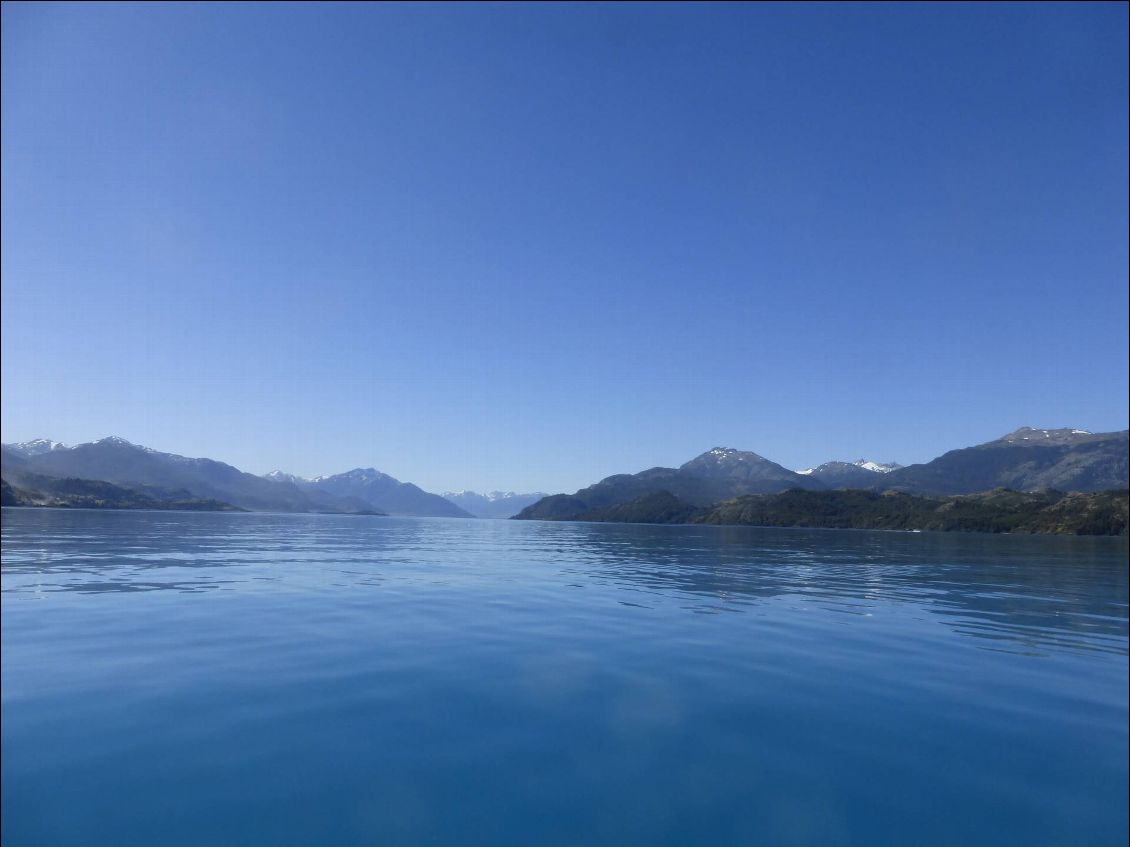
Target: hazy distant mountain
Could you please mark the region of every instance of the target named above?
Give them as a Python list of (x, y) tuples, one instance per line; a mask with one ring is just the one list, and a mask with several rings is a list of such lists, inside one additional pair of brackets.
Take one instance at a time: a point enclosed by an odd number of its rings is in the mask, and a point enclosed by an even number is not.
[(879, 463), (863, 459), (851, 463), (836, 461), (827, 462), (817, 467), (798, 471), (798, 473), (818, 480), (828, 487), (834, 489), (861, 488), (872, 488), (883, 483), (881, 476), (903, 467), (896, 463)]
[(3, 474), (10, 484), (19, 487), (19, 476), (26, 474), (37, 474), (49, 477), (103, 481), (142, 491), (148, 488), (186, 492), (189, 497), (204, 500), (214, 500), (253, 510), (311, 512), (356, 512), (357, 508), (330, 494), (302, 492), (292, 483), (271, 481), (239, 470), (227, 464), (209, 459), (186, 457), (145, 448), (116, 437), (108, 437), (92, 443), (28, 453), (18, 445), (3, 445)]
[(318, 477), (308, 482), (309, 487), (343, 497), (353, 497), (363, 500), (379, 511), (394, 515), (452, 517), (472, 517), (467, 511), (438, 495), (425, 492), (414, 484), (402, 482), (372, 468), (358, 468), (341, 474)]
[(746, 494), (775, 493), (793, 488), (808, 489), (821, 489), (825, 486), (818, 480), (794, 472), (755, 453), (720, 447), (716, 447), (687, 462), (677, 469), (658, 467), (630, 475), (624, 474), (611, 476), (572, 495), (556, 495), (545, 498), (520, 512), (516, 517), (523, 519), (567, 520), (576, 518), (590, 511), (629, 502), (641, 497), (665, 492), (692, 506), (703, 506)]
[(265, 474), (262, 478), (285, 486), (297, 488), (304, 495), (313, 502), (325, 505), (332, 505), (336, 508), (331, 510), (351, 513), (367, 513), (387, 515), (388, 513), (374, 506), (362, 498), (354, 496), (341, 496), (320, 488), (310, 480), (296, 475), (287, 473), (280, 470), (276, 470)]
[(514, 516), (524, 508), (547, 496), (544, 492), (522, 494), (494, 491), (484, 494), (466, 490), (455, 492), (445, 492), (442, 497), (474, 516), (481, 518), (508, 518)]
[(883, 488), (926, 494), (969, 494), (1002, 487), (1018, 491), (1056, 490), (1094, 492), (1128, 487), (1128, 432), (1092, 433), (1078, 429), (1036, 429), (1024, 427), (998, 439), (976, 446), (950, 451), (928, 463), (908, 466), (892, 472), (882, 480)]
[(24, 471), (27, 465), (28, 457), (15, 449), (15, 445), (9, 445), (5, 444), (0, 446), (0, 466), (2, 466), (4, 478), (7, 478), (12, 475)]
[[(138, 446), (116, 436), (70, 447), (44, 439), (18, 444), (3, 445), (3, 477), (14, 489), (43, 491), (50, 486), (40, 478), (37, 489), (23, 489), (21, 483), (31, 475), (46, 478), (107, 482), (134, 492), (141, 498), (156, 492), (175, 492), (183, 499), (212, 500), (251, 510), (299, 512), (374, 513), (431, 516), (470, 517), (468, 513), (445, 499), (370, 468), (308, 480), (279, 470), (260, 477), (207, 458), (191, 458)], [(127, 499), (106, 489), (107, 499)]]
[(263, 478), (275, 482), (285, 482), (298, 485), (307, 484), (311, 481), (308, 479), (284, 472), (280, 470), (275, 470), (264, 475)]

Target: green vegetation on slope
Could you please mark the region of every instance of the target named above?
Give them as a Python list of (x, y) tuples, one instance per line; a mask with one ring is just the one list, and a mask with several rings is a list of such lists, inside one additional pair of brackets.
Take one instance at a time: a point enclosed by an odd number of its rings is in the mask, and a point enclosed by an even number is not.
[(31, 474), (21, 477), (21, 488), (12, 487), (7, 480), (2, 480), (2, 506), (32, 506), (66, 508), (183, 510), (195, 511), (244, 511), (236, 507), (218, 500), (194, 498), (184, 491), (160, 491), (144, 492), (102, 481), (72, 478), (61, 479)]
[(748, 495), (703, 508), (695, 508), (666, 491), (646, 495), (629, 502), (585, 512), (570, 519), (589, 521), (648, 523), (691, 523), (791, 527), (1075, 534), (1080, 535), (1127, 535), (1130, 490), (1067, 494), (1053, 491), (1030, 494), (1001, 489), (978, 494), (949, 497), (927, 497), (896, 492), (881, 493), (859, 490), (829, 491), (797, 490), (770, 495)]

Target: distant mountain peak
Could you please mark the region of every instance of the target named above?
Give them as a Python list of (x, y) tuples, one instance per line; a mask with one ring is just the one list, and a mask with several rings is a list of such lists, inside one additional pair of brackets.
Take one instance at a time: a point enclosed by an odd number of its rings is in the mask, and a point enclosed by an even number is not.
[(488, 518), (507, 518), (516, 514), (524, 508), (547, 496), (544, 492), (522, 493), (494, 490), (484, 494), (471, 490), (443, 492), (442, 497), (465, 511), (477, 517)]
[(949, 495), (968, 494), (1000, 488), (1029, 492), (1049, 489), (1091, 492), (1127, 488), (1128, 450), (1127, 431), (1096, 433), (1076, 428), (1042, 429), (1023, 427), (994, 441), (949, 451), (925, 464), (910, 466), (890, 475), (888, 480), (891, 487), (915, 493)]
[(69, 449), (68, 445), (48, 439), (42, 438), (38, 438), (29, 441), (6, 445), (24, 456), (32, 456), (55, 451)]
[(685, 463), (681, 468), (686, 468), (734, 465), (740, 463), (752, 462), (756, 463), (769, 461), (763, 457), (750, 451), (743, 451), (730, 447), (724, 447), (718, 446), (705, 452)]
[(855, 468), (875, 473), (885, 474), (904, 467), (898, 463), (881, 463), (861, 458), (851, 463), (833, 460), (811, 468), (797, 470), (796, 473), (808, 476), (825, 474), (832, 472), (848, 470)]
[[(681, 465), (675, 472), (683, 480), (696, 479), (713, 481), (711, 486), (693, 485), (694, 491), (685, 488), (684, 496), (701, 499), (707, 496), (704, 492), (709, 489), (721, 495), (732, 491), (736, 494), (759, 493), (791, 487), (809, 488), (822, 486), (818, 481), (798, 474), (756, 453), (723, 446), (717, 446)], [(644, 473), (653, 475), (658, 468)], [(679, 491), (669, 490), (680, 497)]]
[(354, 482), (363, 482), (380, 480), (385, 479), (394, 480), (390, 476), (371, 467), (367, 468), (357, 468), (338, 474), (320, 475), (309, 481), (316, 483), (330, 480), (346, 480)]
[(713, 447), (707, 454), (719, 458), (736, 458), (740, 460), (744, 458), (748, 455), (757, 455), (755, 454), (748, 454), (735, 448), (729, 447)]
[(854, 466), (877, 473), (886, 474), (903, 467), (901, 464), (895, 462), (885, 463), (876, 462), (861, 458), (852, 463)]
[(1063, 428), (1041, 429), (1024, 426), (989, 443), (994, 444), (1069, 444), (1092, 439), (1096, 436), (1088, 430), (1072, 428)]
[(502, 491), (494, 490), (481, 495), (477, 491), (466, 489), (456, 491), (446, 491), (440, 495), (447, 499), (466, 497), (476, 498), (480, 497), (489, 502), (494, 502), (520, 496), (530, 496), (528, 495), (519, 495), (512, 491)]
[(276, 469), (264, 475), (264, 478), (274, 481), (295, 483), (302, 482), (308, 482), (305, 478)]
[(150, 449), (141, 447), (121, 437), (112, 435), (97, 440), (91, 443), (96, 444), (118, 446), (140, 449)]
[(374, 508), (389, 514), (449, 517), (471, 517), (469, 513), (456, 504), (437, 495), (425, 491), (412, 483), (404, 482), (370, 467), (353, 469), (343, 473), (317, 477), (309, 482), (315, 487), (342, 497), (356, 497), (368, 503)]

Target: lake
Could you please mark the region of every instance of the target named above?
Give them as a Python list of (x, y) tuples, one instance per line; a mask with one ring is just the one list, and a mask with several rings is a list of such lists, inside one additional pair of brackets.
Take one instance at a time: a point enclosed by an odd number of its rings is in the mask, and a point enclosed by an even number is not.
[(1128, 546), (1125, 539), (586, 524), (298, 515), (3, 509), (2, 592), (2, 837), (4, 845), (549, 845), (1126, 844), (1127, 835)]

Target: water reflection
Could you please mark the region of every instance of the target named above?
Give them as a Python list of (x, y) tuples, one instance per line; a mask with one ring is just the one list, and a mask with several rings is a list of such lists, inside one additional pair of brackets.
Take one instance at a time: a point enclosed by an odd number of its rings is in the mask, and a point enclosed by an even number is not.
[(585, 568), (591, 579), (662, 593), (675, 592), (712, 598), (714, 611), (737, 611), (766, 598), (790, 595), (829, 611), (866, 615), (885, 604), (898, 603), (915, 606), (941, 618), (958, 634), (1035, 649), (1052, 647), (1127, 653), (1127, 539), (925, 533), (897, 533), (734, 527), (657, 527), (572, 524), (577, 543), (599, 560), (598, 566)]
[(28, 594), (240, 590), (270, 587), (289, 590), (467, 588), (508, 596), (536, 587), (544, 593), (594, 588), (625, 606), (646, 608), (674, 602), (691, 614), (747, 613), (781, 597), (827, 612), (865, 616), (893, 606), (927, 613), (986, 648), (1026, 651), (1061, 650), (1127, 653), (1127, 544), (1126, 539), (889, 533), (725, 527), (671, 527), (249, 514), (3, 510), (3, 593), (12, 601)]

